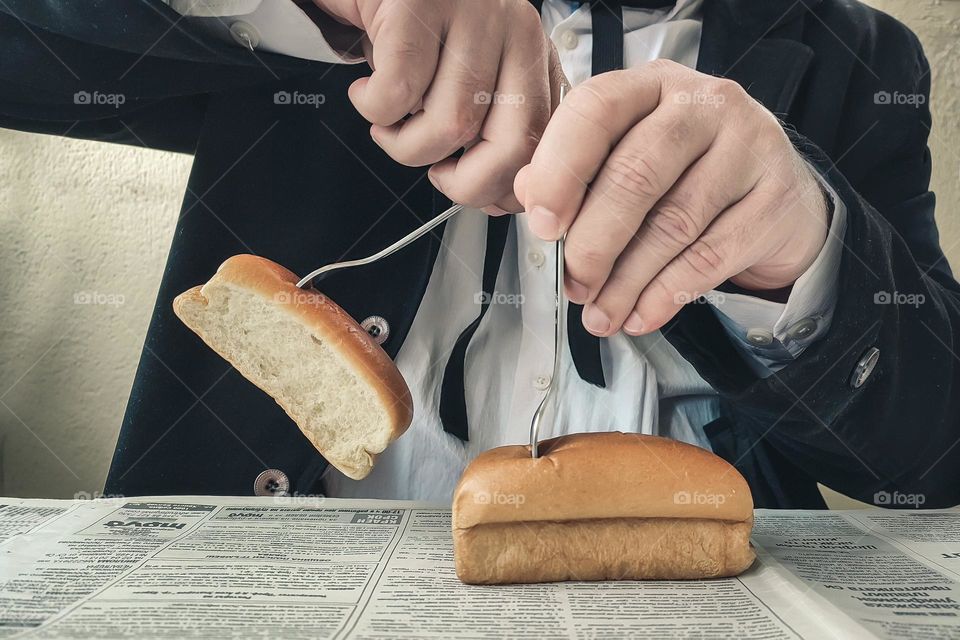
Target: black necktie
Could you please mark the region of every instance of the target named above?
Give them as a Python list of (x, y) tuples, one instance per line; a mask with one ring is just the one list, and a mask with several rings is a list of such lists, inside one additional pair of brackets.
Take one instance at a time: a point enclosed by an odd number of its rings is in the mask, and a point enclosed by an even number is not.
[[(444, 430), (464, 441), (468, 441), (468, 426), (465, 395), (465, 359), (468, 345), (488, 310), (492, 298), (509, 227), (509, 217), (488, 218), (486, 253), (482, 279), (483, 298), (478, 316), (459, 336), (446, 365), (442, 382), (439, 413)], [(671, 6), (675, 3), (662, 0), (591, 0), (593, 43), (592, 75), (623, 68), (623, 7), (657, 9)], [(600, 387), (605, 387), (600, 350), (600, 339), (586, 331), (582, 323), (582, 306), (570, 303), (568, 310), (567, 332), (571, 354), (578, 373), (583, 380)], [(535, 5), (540, 10), (542, 2), (534, 0)]]
[(459, 336), (445, 366), (441, 387), (439, 414), (444, 430), (464, 441), (468, 441), (468, 426), (465, 391), (465, 364), (466, 352), (470, 342), (489, 308), (494, 297), (496, 281), (510, 226), (511, 216), (488, 217), (487, 223), (486, 250), (483, 271), (481, 278), (482, 297), (480, 301), (481, 307), (478, 316)]
[[(623, 68), (624, 64), (623, 53), (624, 38), (623, 7), (657, 9), (673, 6), (674, 2), (659, 0), (593, 0), (586, 3), (590, 5), (592, 22), (592, 76)], [(583, 306), (571, 303), (568, 307), (567, 325), (569, 344), (575, 366), (581, 379), (600, 387), (605, 387), (605, 383), (600, 352), (601, 339), (591, 334), (583, 327), (582, 320)]]
[(648, 9), (653, 10), (673, 6), (675, 2), (663, 0), (593, 0), (589, 1), (581, 1), (580, 4), (589, 4), (591, 9), (593, 46), (592, 61), (592, 75), (623, 68), (623, 39), (624, 35), (623, 14), (623, 7)]

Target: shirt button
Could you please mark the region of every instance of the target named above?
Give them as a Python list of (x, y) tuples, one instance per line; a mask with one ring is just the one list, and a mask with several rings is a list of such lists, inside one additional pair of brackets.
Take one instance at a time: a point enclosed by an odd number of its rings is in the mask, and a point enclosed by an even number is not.
[(567, 50), (573, 50), (579, 45), (579, 37), (573, 30), (566, 30), (560, 35), (559, 40), (560, 44)]
[(254, 494), (257, 496), (284, 496), (288, 495), (290, 484), (287, 475), (282, 471), (275, 469), (267, 469), (259, 474), (254, 482)]
[(801, 340), (809, 337), (815, 333), (818, 327), (818, 324), (816, 320), (812, 318), (805, 318), (795, 323), (787, 329), (787, 336), (792, 339)]
[(385, 343), (390, 334), (390, 328), (388, 323), (383, 317), (377, 316), (370, 316), (361, 322), (361, 326), (379, 345)]
[(769, 346), (773, 341), (773, 333), (764, 329), (754, 328), (748, 330), (746, 336), (747, 341), (756, 346)]
[(253, 50), (259, 46), (261, 38), (259, 33), (253, 25), (243, 21), (236, 21), (230, 27), (230, 33), (236, 43), (244, 47)]
[(538, 250), (532, 250), (527, 254), (527, 258), (530, 264), (538, 268), (542, 266), (545, 262), (545, 257), (544, 253)]
[(858, 389), (863, 385), (873, 372), (879, 360), (880, 352), (878, 348), (872, 347), (863, 354), (852, 372), (849, 383), (853, 389)]
[(540, 390), (545, 390), (549, 388), (551, 383), (551, 376), (543, 375), (538, 375), (534, 380), (534, 387)]

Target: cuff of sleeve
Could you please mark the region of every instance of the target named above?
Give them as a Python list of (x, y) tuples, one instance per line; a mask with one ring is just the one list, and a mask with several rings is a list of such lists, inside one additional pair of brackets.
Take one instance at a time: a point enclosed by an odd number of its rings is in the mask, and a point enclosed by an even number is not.
[(832, 209), (832, 217), (826, 240), (816, 260), (796, 282), (786, 303), (778, 303), (743, 294), (712, 291), (704, 296), (711, 304), (719, 320), (741, 349), (766, 367), (775, 370), (797, 357), (812, 343), (827, 333), (831, 324), (837, 295), (840, 262), (846, 225), (846, 207), (832, 187), (818, 172), (814, 170)]

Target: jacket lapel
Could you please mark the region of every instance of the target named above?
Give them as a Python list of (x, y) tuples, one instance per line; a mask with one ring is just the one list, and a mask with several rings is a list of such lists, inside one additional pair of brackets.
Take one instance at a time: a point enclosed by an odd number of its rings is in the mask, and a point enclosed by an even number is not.
[[(697, 69), (703, 73), (730, 78), (741, 84), (749, 94), (774, 113), (781, 116), (788, 114), (807, 70), (814, 57), (813, 50), (799, 41), (805, 12), (819, 4), (819, 0), (704, 0), (703, 15), (703, 28)], [(540, 13), (544, 0), (529, 0)]]
[(766, 0), (759, 2), (744, 0), (705, 0), (698, 70), (704, 73), (729, 78), (741, 84), (750, 95), (778, 116), (787, 116), (814, 56), (813, 50), (799, 41), (806, 12), (821, 0)]

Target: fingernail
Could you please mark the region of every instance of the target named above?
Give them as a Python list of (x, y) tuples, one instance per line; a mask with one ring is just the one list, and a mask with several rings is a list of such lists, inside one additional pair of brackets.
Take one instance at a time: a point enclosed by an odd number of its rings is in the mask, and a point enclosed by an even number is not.
[(580, 304), (586, 302), (589, 298), (589, 289), (577, 281), (567, 278), (566, 281), (566, 286), (568, 298), (575, 303)]
[(532, 232), (538, 237), (544, 240), (556, 240), (560, 235), (560, 222), (558, 217), (552, 212), (545, 208), (538, 205), (534, 207), (529, 213), (529, 226)]
[(623, 325), (624, 330), (628, 333), (638, 335), (643, 332), (643, 321), (637, 312), (633, 310)]
[(584, 326), (591, 332), (597, 334), (604, 334), (609, 330), (611, 322), (608, 316), (596, 305), (589, 305), (584, 310), (582, 316)]
[(493, 216), (499, 216), (506, 215), (509, 213), (507, 211), (495, 205), (488, 205), (480, 210), (487, 214)]

